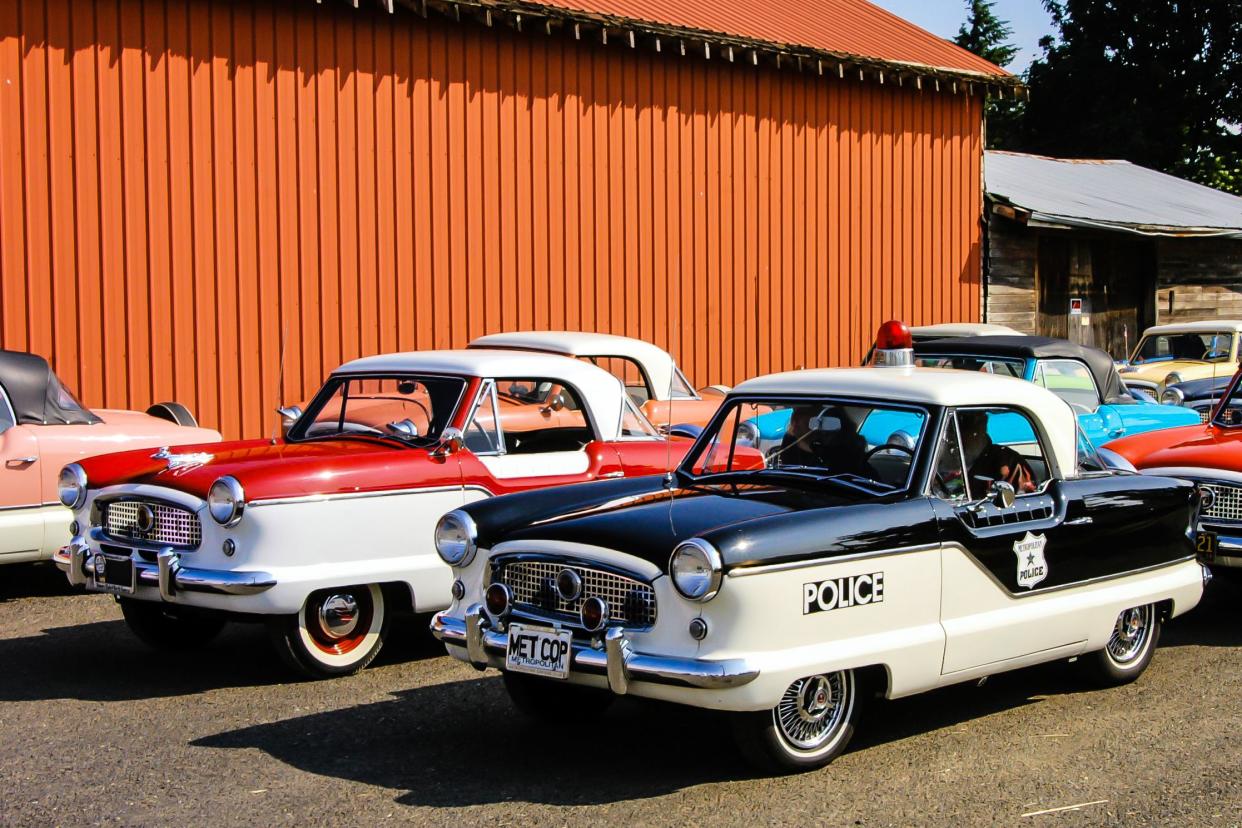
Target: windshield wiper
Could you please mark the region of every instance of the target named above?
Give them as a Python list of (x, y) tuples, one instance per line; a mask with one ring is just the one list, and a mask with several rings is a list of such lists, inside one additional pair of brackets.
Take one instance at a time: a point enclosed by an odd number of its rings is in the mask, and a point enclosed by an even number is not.
[(405, 447), (416, 447), (416, 444), (398, 436), (375, 432), (338, 432), (330, 434), (322, 434), (309, 437), (303, 437), (293, 442), (315, 442), (328, 440), (349, 439), (365, 439), (385, 441), (391, 441)]
[(817, 485), (826, 483), (841, 488), (871, 496), (878, 496), (898, 490), (890, 485), (849, 473), (825, 474), (823, 469), (811, 466), (780, 466), (782, 467), (742, 470), (734, 470), (704, 475), (690, 479), (688, 485), (722, 483), (734, 482), (738, 480), (753, 481), (756, 477), (781, 478), (790, 482)]

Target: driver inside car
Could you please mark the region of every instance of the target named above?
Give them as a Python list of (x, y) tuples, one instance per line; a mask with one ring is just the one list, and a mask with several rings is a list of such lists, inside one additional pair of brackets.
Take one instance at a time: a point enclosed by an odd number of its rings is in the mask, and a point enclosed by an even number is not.
[[(985, 411), (968, 411), (959, 412), (958, 417), (964, 456), (969, 473), (972, 490), (984, 485), (984, 481), (1003, 481), (1009, 483), (1018, 494), (1031, 493), (1036, 491), (1035, 475), (1028, 462), (1014, 449), (993, 443), (987, 431), (988, 415)], [(982, 496), (982, 492), (976, 492), (976, 496)]]
[(866, 442), (842, 407), (799, 406), (794, 408), (780, 448), (774, 454), (775, 465), (786, 467), (803, 466), (822, 469), (827, 473), (836, 474), (849, 473), (868, 477), (870, 470), (866, 462)]

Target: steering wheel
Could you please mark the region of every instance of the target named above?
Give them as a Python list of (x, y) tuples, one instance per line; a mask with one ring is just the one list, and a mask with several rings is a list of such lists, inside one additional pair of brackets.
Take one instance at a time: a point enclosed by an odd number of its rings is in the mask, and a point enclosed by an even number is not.
[(883, 451), (896, 451), (901, 452), (909, 456), (912, 462), (915, 456), (915, 451), (903, 445), (895, 444), (882, 444), (874, 447), (866, 452), (864, 460), (869, 462), (873, 456)]
[(493, 452), (499, 449), (493, 440), (491, 434), (481, 426), (477, 419), (472, 419), (467, 427), (467, 431), (474, 429), (481, 435), (486, 442), (489, 452)]

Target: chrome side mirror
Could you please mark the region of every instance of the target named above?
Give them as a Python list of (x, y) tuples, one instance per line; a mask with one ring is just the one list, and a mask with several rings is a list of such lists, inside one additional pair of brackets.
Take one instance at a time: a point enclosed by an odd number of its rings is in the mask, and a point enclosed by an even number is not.
[(545, 407), (541, 408), (541, 413), (548, 415), (554, 412), (559, 412), (565, 408), (565, 400), (563, 395), (558, 393), (549, 398)]
[(277, 408), (277, 412), (281, 418), (281, 430), (282, 434), (287, 433), (289, 429), (303, 414), (303, 409), (299, 406), (296, 405)]
[(1009, 483), (1005, 481), (994, 481), (989, 489), (989, 496), (994, 506), (1000, 509), (1008, 509), (1012, 508), (1016, 500), (1016, 492), (1013, 486)]
[(464, 434), (460, 429), (449, 427), (444, 430), (439, 444), (432, 454), (433, 457), (440, 458), (445, 458), (461, 451), (464, 444)]

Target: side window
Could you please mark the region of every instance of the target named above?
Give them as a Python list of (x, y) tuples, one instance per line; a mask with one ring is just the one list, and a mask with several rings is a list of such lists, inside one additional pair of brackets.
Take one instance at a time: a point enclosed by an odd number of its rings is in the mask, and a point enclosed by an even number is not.
[(1076, 446), (1077, 452), (1077, 470), (1080, 475), (1097, 473), (1110, 471), (1080, 426), (1076, 426), (1077, 442)]
[(967, 499), (968, 493), (961, 451), (960, 439), (955, 414), (951, 411), (947, 416), (940, 444), (937, 449), (935, 469), (932, 482), (932, 496), (951, 501), (962, 501)]
[(993, 481), (1004, 481), (1013, 486), (1018, 495), (1035, 493), (1050, 477), (1048, 461), (1034, 426), (1028, 416), (1016, 410), (997, 407), (958, 409), (957, 416), (963, 462), (967, 476), (967, 490), (971, 500), (986, 496)]
[(16, 424), (14, 413), (6, 393), (3, 388), (0, 388), (0, 434), (5, 432)]
[(631, 399), (625, 397), (622, 402), (621, 438), (629, 440), (660, 440), (660, 434), (642, 414)]
[(1035, 382), (1051, 391), (1066, 402), (1077, 409), (1085, 409), (1089, 412), (1093, 412), (1102, 404), (1094, 380), (1086, 365), (1073, 360), (1048, 360), (1040, 363)]
[(479, 455), (503, 453), (503, 444), (496, 412), (496, 399), (494, 382), (487, 381), (481, 393), (478, 404), (465, 430), (464, 441), (466, 448)]
[(630, 398), (637, 405), (643, 405), (652, 395), (642, 371), (636, 361), (623, 357), (601, 356), (596, 356), (583, 359), (607, 371), (622, 381)]
[(508, 378), (494, 380), (496, 403), (495, 413), (502, 437), (503, 450), (508, 454), (524, 454), (580, 450), (595, 438), (582, 401), (574, 390), (556, 380), (543, 378)]

